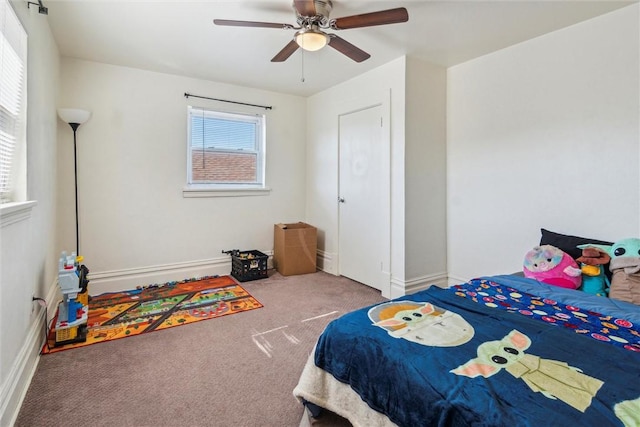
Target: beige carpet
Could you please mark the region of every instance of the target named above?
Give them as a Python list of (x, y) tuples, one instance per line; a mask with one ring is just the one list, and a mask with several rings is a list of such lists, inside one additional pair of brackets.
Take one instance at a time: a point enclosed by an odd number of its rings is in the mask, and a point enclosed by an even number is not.
[[(16, 426), (211, 426), (299, 426), (304, 410), (292, 394), (307, 357), (319, 335), (329, 321), (349, 311), (384, 300), (378, 291), (344, 278), (322, 273), (285, 277), (271, 271), (268, 279), (246, 282), (241, 285), (265, 306), (260, 309), (189, 325), (48, 355), (42, 356), (18, 417)], [(335, 425), (344, 422), (328, 416), (325, 425)], [(312, 425), (323, 425), (321, 418)]]

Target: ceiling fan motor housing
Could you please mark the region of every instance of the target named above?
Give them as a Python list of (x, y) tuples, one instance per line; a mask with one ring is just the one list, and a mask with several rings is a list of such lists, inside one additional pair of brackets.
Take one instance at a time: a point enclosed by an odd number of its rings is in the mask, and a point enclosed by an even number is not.
[(332, 0), (314, 0), (313, 2), (315, 10), (315, 15), (311, 16), (302, 16), (294, 4), (294, 9), (296, 13), (297, 17), (297, 21), (298, 25), (304, 27), (312, 23), (324, 28), (329, 27), (329, 17), (333, 7)]

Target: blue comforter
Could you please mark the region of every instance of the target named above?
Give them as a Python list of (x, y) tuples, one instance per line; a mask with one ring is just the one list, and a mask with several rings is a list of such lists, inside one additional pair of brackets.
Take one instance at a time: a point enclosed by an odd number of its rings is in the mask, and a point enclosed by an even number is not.
[(445, 290), (436, 287), (347, 314), (329, 324), (316, 345), (315, 363), (340, 381), (349, 384), (370, 407), (382, 413), (401, 426), (538, 426), (545, 425), (640, 426), (640, 307), (586, 294), (543, 285), (533, 280), (511, 276), (497, 276), (477, 279)]

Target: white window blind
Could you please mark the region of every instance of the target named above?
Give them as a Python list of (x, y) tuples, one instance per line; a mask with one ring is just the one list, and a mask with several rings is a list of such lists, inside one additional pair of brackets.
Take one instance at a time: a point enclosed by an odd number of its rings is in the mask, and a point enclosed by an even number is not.
[(8, 0), (0, 0), (0, 126), (0, 204), (13, 201), (16, 166), (16, 153), (21, 145), (25, 143), (26, 131), (26, 73), (27, 51), (27, 35), (10, 5)]
[(188, 112), (189, 128), (188, 143), (188, 185), (203, 185), (217, 187), (251, 188), (262, 187), (264, 183), (264, 149), (265, 145), (264, 116), (260, 115), (243, 114), (222, 112), (193, 107), (189, 107)]

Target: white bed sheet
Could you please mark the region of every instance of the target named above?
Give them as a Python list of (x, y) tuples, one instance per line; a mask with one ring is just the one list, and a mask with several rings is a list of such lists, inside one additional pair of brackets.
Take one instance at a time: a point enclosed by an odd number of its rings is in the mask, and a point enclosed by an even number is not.
[(305, 400), (337, 414), (347, 419), (355, 427), (398, 427), (388, 417), (374, 410), (366, 404), (356, 392), (352, 390), (350, 386), (337, 380), (329, 373), (317, 367), (314, 362), (314, 350), (308, 358), (298, 383), (293, 392), (294, 396), (301, 401)]

